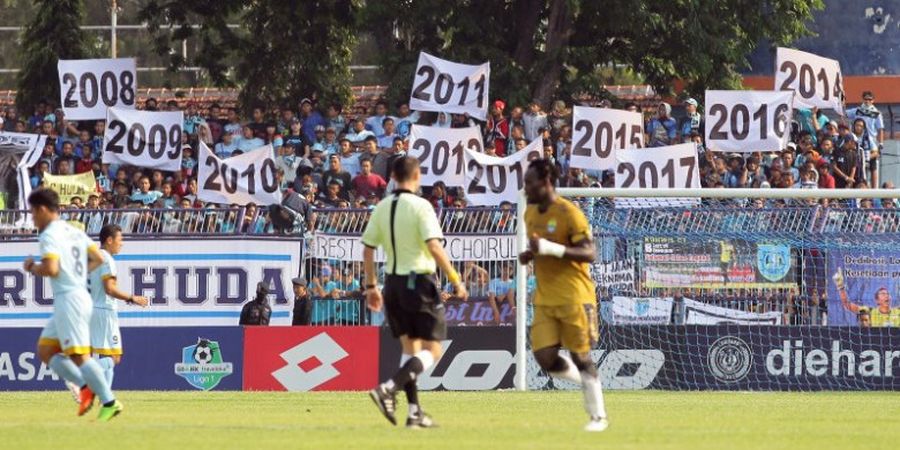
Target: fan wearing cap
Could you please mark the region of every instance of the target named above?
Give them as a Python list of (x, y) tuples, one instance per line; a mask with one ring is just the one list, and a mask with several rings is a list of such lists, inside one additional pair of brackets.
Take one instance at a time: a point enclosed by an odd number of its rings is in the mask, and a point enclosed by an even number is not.
[(255, 298), (251, 301), (245, 304), (241, 312), (239, 325), (246, 326), (265, 326), (269, 325), (271, 313), (271, 308), (268, 303), (269, 286), (264, 282), (259, 282), (257, 285)]
[(686, 117), (682, 121), (678, 129), (679, 136), (678, 140), (682, 142), (689, 142), (691, 134), (694, 133), (703, 134), (703, 117), (698, 111), (699, 103), (693, 98), (689, 98), (685, 100), (684, 105), (686, 113)]
[(292, 325), (296, 326), (303, 325), (309, 325), (311, 320), (311, 315), (312, 303), (307, 284), (307, 280), (301, 276), (291, 279), (292, 283), (294, 296), (294, 301), (292, 319)]
[(505, 152), (510, 131), (509, 121), (504, 117), (504, 110), (507, 104), (502, 100), (497, 98), (494, 102), (490, 110), (490, 116), (487, 121), (486, 128), (488, 135), (486, 141), (491, 141), (497, 153), (497, 156), (505, 156)]

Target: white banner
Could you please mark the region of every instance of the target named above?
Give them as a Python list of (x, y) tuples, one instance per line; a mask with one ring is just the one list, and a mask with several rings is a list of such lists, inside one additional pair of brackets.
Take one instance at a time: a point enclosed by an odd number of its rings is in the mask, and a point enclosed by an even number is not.
[(201, 201), (225, 204), (236, 204), (244, 206), (250, 203), (267, 206), (280, 203), (282, 195), (276, 179), (276, 168), (273, 149), (270, 144), (239, 155), (222, 160), (217, 156), (201, 140), (199, 144), (198, 161), (198, 182), (200, 190), (198, 196)]
[(115, 59), (58, 60), (58, 71), (60, 86), (60, 101), (67, 120), (82, 120), (107, 119), (107, 108), (134, 109), (137, 90), (135, 58)]
[(497, 157), (469, 150), (465, 151), (465, 179), (465, 195), (469, 206), (478, 206), (491, 205), (496, 206), (505, 201), (516, 204), (518, 193), (524, 186), (524, 175), (530, 161), (534, 159), (540, 159), (543, 154), (542, 140), (538, 139), (514, 154), (506, 157)]
[(424, 52), (420, 52), (409, 103), (411, 110), (465, 114), (486, 121), (489, 88), (490, 62), (479, 65), (467, 65), (444, 60)]
[(465, 150), (483, 153), (482, 136), (478, 127), (461, 128), (457, 129), (412, 125), (409, 140), (408, 156), (415, 157), (420, 160), (421, 178), (421, 185), (430, 186), (438, 181), (442, 181), (448, 186), (463, 186), (466, 180), (465, 171)]
[[(15, 161), (15, 166), (18, 191), (17, 209), (28, 209), (27, 199), (31, 192), (31, 186), (29, 170), (39, 161), (46, 141), (46, 135), (6, 132), (0, 131), (0, 180), (6, 180), (8, 175), (6, 171), (11, 169)], [(26, 223), (18, 224), (23, 226), (31, 224), (29, 215)], [(6, 202), (12, 202), (13, 198), (8, 198)], [(0, 192), (6, 189), (0, 187)]]
[(107, 124), (104, 136), (103, 151), (103, 163), (112, 164), (124, 164), (167, 171), (181, 170), (182, 154), (181, 150), (183, 119), (183, 111), (165, 112), (141, 111), (110, 108), (107, 111)]
[(619, 149), (644, 148), (643, 119), (641, 113), (612, 109), (575, 106), (573, 113), (571, 167), (593, 170), (607, 170), (616, 168), (616, 154)]
[[(451, 261), (509, 261), (517, 259), (515, 243), (515, 235), (445, 235), (444, 247)], [(363, 261), (363, 245), (360, 236), (353, 236), (318, 233), (311, 237), (308, 255), (312, 258), (359, 262)], [(385, 261), (384, 249), (377, 249), (376, 260), (381, 262)]]
[(673, 303), (672, 298), (638, 298), (614, 296), (612, 302), (611, 313), (612, 323), (616, 325), (633, 324), (649, 325), (668, 324), (671, 322), (671, 318)]
[(685, 298), (684, 300), (685, 324), (690, 325), (714, 325), (728, 323), (747, 325), (781, 325), (782, 321), (782, 313), (778, 312), (755, 313), (716, 306)]
[(629, 150), (616, 153), (616, 160), (617, 164), (615, 178), (615, 188), (700, 188), (700, 179), (696, 145), (692, 143), (671, 146)]
[(790, 138), (790, 126), (792, 115), (794, 93), (789, 91), (733, 91), (707, 90), (705, 98), (706, 111), (705, 124), (707, 146), (714, 151), (748, 153), (760, 151), (780, 151), (785, 148)]
[(795, 90), (796, 94), (794, 101), (795, 107), (799, 106), (825, 108), (830, 108), (843, 115), (844, 92), (843, 81), (840, 65), (838, 61), (802, 51), (779, 47), (776, 53), (775, 84), (774, 90)]
[[(140, 240), (126, 238), (121, 254), (115, 256), (118, 270), (117, 284), (122, 291), (148, 296), (152, 302), (149, 309), (118, 303), (121, 326), (237, 326), (242, 305), (255, 297), (256, 284), (262, 280), (270, 285), (271, 325), (290, 325), (293, 299), (291, 279), (300, 273), (300, 258), (303, 241), (285, 238), (263, 238), (244, 236), (239, 239), (167, 239), (159, 238)], [(0, 327), (44, 327), (52, 311), (52, 292), (48, 280), (34, 277), (22, 271), (22, 260), (38, 251), (38, 242), (5, 242), (0, 265)]]
[(592, 278), (597, 285), (610, 290), (632, 290), (636, 289), (634, 263), (631, 259), (630, 260), (614, 261), (609, 263), (595, 262), (590, 267)]

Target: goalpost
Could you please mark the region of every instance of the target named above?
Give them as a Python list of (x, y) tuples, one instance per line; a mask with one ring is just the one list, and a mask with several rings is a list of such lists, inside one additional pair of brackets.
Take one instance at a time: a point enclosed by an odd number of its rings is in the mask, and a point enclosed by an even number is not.
[[(900, 389), (900, 255), (900, 190), (736, 189), (599, 189), (559, 188), (556, 193), (577, 203), (588, 217), (598, 254), (590, 272), (596, 284), (600, 323), (600, 342), (592, 352), (606, 389), (761, 390)], [(516, 356), (515, 387), (519, 390), (572, 388), (541, 373), (528, 347), (529, 289), (535, 289), (526, 266), (517, 265)], [(516, 241), (519, 253), (528, 245), (524, 223), (525, 197), (520, 191)]]

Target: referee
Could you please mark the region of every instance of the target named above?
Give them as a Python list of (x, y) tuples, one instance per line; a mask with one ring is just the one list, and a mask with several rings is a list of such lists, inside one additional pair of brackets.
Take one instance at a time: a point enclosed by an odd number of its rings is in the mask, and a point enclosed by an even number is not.
[[(468, 295), (458, 273), (454, 270), (443, 248), (443, 235), (433, 207), (427, 200), (416, 195), (420, 185), (419, 160), (412, 157), (402, 157), (394, 161), (391, 172), (397, 187), (392, 194), (381, 201), (374, 210), (363, 235), (365, 274), (365, 291), (369, 308), (377, 312), (385, 305), (387, 319), (393, 335), (400, 340), (402, 347), (401, 367), (392, 378), (370, 391), (370, 395), (384, 416), (395, 426), (396, 392), (404, 390), (408, 399), (409, 411), (406, 426), (410, 428), (427, 428), (437, 426), (418, 404), (416, 378), (439, 359), (442, 353), (441, 341), (446, 338), (445, 310), (439, 296), (439, 289), (434, 276), (438, 264), (455, 288), (455, 296), (465, 300)], [(386, 254), (385, 277), (383, 293), (376, 287), (375, 252), (381, 246)]]

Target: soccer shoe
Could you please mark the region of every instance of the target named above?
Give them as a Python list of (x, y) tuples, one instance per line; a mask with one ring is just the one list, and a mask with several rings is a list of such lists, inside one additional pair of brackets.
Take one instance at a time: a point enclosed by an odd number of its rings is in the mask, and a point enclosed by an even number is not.
[(80, 390), (79, 395), (79, 404), (78, 415), (82, 416), (86, 413), (92, 408), (95, 396), (91, 389), (87, 386)]
[(383, 386), (380, 385), (369, 392), (370, 397), (375, 403), (378, 408), (385, 417), (391, 424), (396, 425), (395, 410), (396, 405), (395, 394), (387, 391)]
[(112, 406), (105, 406), (101, 407), (100, 412), (98, 416), (98, 421), (105, 422), (109, 421), (113, 418), (120, 414), (124, 410), (124, 405), (120, 402), (117, 399)]
[(588, 424), (584, 428), (585, 431), (592, 432), (601, 432), (607, 429), (609, 425), (608, 419), (604, 418), (600, 418), (592, 417)]
[(65, 384), (67, 388), (71, 394), (73, 398), (74, 402), (80, 404), (81, 397), (79, 392), (81, 391), (80, 387), (66, 380)]
[(420, 409), (414, 416), (408, 417), (406, 423), (406, 427), (410, 429), (433, 428), (438, 427), (438, 424), (426, 413)]

